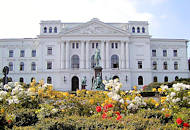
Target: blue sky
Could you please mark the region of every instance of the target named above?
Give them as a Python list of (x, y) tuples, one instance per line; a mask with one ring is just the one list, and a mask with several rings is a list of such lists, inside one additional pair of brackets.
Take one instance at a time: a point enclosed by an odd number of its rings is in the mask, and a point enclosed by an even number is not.
[(135, 20), (144, 21), (149, 21), (150, 27), (150, 33), (152, 37), (159, 38), (171, 38), (186, 39), (190, 39), (190, 0), (0, 0), (0, 39), (5, 38), (33, 38), (37, 36), (40, 30), (39, 26), (40, 20), (60, 20), (63, 22), (86, 22), (95, 17), (99, 18), (102, 22), (126, 22)]

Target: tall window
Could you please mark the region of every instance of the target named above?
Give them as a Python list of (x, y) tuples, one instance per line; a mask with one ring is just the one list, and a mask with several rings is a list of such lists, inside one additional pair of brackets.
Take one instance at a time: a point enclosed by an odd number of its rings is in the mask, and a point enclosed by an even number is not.
[(118, 43), (115, 43), (115, 48), (118, 48)]
[(135, 33), (135, 27), (132, 27), (132, 33)]
[(22, 77), (20, 77), (19, 82), (23, 83), (24, 82), (24, 78)]
[(167, 50), (163, 50), (163, 56), (166, 57), (167, 57)]
[(98, 48), (98, 43), (96, 43), (96, 48)]
[(75, 43), (72, 43), (72, 47), (74, 50), (75, 46)]
[(169, 69), (168, 68), (166, 60), (163, 64), (163, 69), (165, 70)]
[(57, 27), (54, 27), (54, 33), (57, 33)]
[(46, 33), (47, 33), (47, 27), (44, 27), (44, 28), (43, 32)]
[(36, 70), (36, 63), (34, 62), (32, 62), (31, 66), (31, 70), (34, 71)]
[(145, 29), (146, 28), (142, 27), (142, 33), (145, 33)]
[(114, 48), (114, 43), (112, 43), (112, 48)]
[(9, 50), (9, 57), (13, 57), (14, 53), (14, 51), (13, 50)]
[(168, 77), (166, 75), (164, 78), (164, 82), (168, 82)]
[(36, 57), (36, 50), (32, 50), (32, 57)]
[(52, 69), (52, 61), (48, 61), (47, 63), (47, 67), (48, 71), (50, 69)]
[(24, 63), (22, 61), (20, 64), (20, 71), (24, 71)]
[(47, 82), (48, 84), (52, 84), (52, 78), (51, 77), (47, 77)]
[(79, 48), (79, 43), (76, 43), (76, 48)]
[(176, 57), (177, 57), (178, 53), (177, 55), (177, 50), (173, 50), (173, 56)]
[(80, 62), (79, 57), (78, 55), (73, 55), (71, 58), (71, 67), (74, 68), (79, 68), (79, 60)]
[(116, 55), (112, 55), (111, 58), (111, 68), (119, 68), (119, 57)]
[(92, 43), (92, 48), (94, 48), (94, 43)]
[(156, 57), (156, 50), (152, 50), (152, 57)]
[(9, 62), (9, 71), (13, 71), (13, 62)]
[(26, 51), (22, 50), (20, 52), (20, 57), (24, 57), (25, 56), (25, 52)]
[(137, 27), (137, 33), (140, 33), (140, 27)]
[(138, 85), (143, 85), (143, 78), (144, 77), (140, 76), (138, 78)]
[(155, 75), (153, 78), (153, 82), (157, 82), (157, 77)]
[(155, 61), (153, 61), (152, 68), (153, 66), (153, 70), (157, 70), (157, 62)]
[(138, 61), (138, 69), (142, 69), (142, 61)]
[(52, 27), (49, 27), (49, 33), (52, 33)]
[(48, 55), (52, 55), (52, 47), (48, 47), (47, 49), (47, 53)]
[(174, 70), (178, 70), (178, 62), (174, 62)]
[(95, 66), (95, 62), (94, 55), (92, 55), (91, 60), (91, 68), (94, 68)]

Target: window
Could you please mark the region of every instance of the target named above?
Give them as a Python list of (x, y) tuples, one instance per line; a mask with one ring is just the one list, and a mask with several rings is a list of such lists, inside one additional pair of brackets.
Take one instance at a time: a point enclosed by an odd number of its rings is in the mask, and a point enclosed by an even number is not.
[(178, 70), (178, 62), (174, 62), (174, 70)]
[(19, 82), (23, 83), (24, 82), (24, 78), (22, 77), (20, 77)]
[(13, 62), (9, 62), (9, 71), (13, 71)]
[(49, 33), (52, 33), (52, 27), (49, 27)]
[(165, 70), (169, 69), (168, 68), (166, 60), (163, 64), (163, 69)]
[(20, 64), (20, 71), (24, 71), (24, 63), (22, 61)]
[(168, 77), (166, 75), (164, 78), (164, 82), (168, 82)]
[(142, 33), (145, 33), (145, 29), (146, 28), (142, 27)]
[(143, 78), (144, 77), (140, 76), (138, 78), (138, 85), (143, 85)]
[(153, 78), (153, 82), (157, 82), (157, 77), (155, 75)]
[(132, 27), (132, 33), (135, 33), (135, 27)]
[(49, 61), (47, 63), (47, 69), (49, 69), (47, 70), (52, 69), (52, 63), (53, 62)]
[(118, 43), (115, 43), (115, 48), (118, 48)]
[(36, 63), (34, 62), (32, 62), (31, 66), (31, 70), (34, 71), (36, 70)]
[(79, 63), (80, 59), (79, 61), (79, 56), (77, 55), (73, 55), (71, 59), (71, 68), (79, 68)]
[(31, 79), (31, 82), (34, 82), (32, 81), (36, 79), (34, 78), (33, 76)]
[(75, 43), (72, 43), (72, 48), (75, 48)]
[(32, 57), (36, 57), (36, 50), (32, 50)]
[(173, 56), (176, 57), (177, 57), (177, 50), (173, 50)]
[(157, 70), (157, 62), (155, 61), (154, 60), (152, 66), (153, 68), (151, 69), (156, 70)]
[(156, 50), (152, 50), (152, 57), (156, 57)]
[(52, 84), (52, 78), (51, 77), (47, 77), (47, 82), (48, 84)]
[(175, 78), (175, 81), (179, 79), (179, 77), (177, 75)]
[(142, 61), (138, 61), (138, 69), (142, 69)]
[(48, 47), (47, 52), (48, 55), (52, 55), (52, 47)]
[(94, 55), (92, 55), (91, 60), (91, 68), (94, 68), (95, 66), (95, 62)]
[(57, 27), (54, 27), (54, 33), (57, 33)]
[(44, 27), (44, 28), (43, 32), (46, 33), (47, 33), (47, 27)]
[(79, 48), (79, 43), (76, 43), (76, 48)]
[(13, 50), (9, 50), (9, 57), (13, 57), (14, 53), (14, 51)]
[(119, 56), (115, 55), (112, 55), (111, 58), (111, 68), (119, 68)]
[(98, 43), (96, 43), (96, 48), (98, 48)]
[(163, 50), (163, 56), (166, 57), (167, 57), (167, 50)]
[(137, 27), (137, 33), (140, 33), (140, 27)]
[(114, 43), (112, 43), (112, 48), (114, 48)]
[(94, 43), (92, 43), (92, 48), (94, 48)]
[(25, 56), (25, 52), (26, 51), (22, 50), (20, 52), (20, 57), (24, 57)]

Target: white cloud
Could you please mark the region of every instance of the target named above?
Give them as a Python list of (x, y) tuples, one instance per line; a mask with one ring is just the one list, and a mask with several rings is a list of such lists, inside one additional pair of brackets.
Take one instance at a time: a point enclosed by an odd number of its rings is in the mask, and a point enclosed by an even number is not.
[[(0, 38), (24, 37), (34, 37), (39, 34), (39, 24), (40, 20), (60, 20), (63, 22), (86, 22), (95, 17), (99, 18), (102, 22), (127, 22), (130, 20), (146, 20), (150, 21), (153, 16), (151, 13), (145, 12), (138, 12), (136, 9), (135, 3), (130, 0), (34, 0), (30, 1), (26, 0), (8, 0), (0, 2), (0, 15), (1, 19), (0, 24), (1, 31), (0, 32)], [(160, 0), (158, 1), (164, 1)], [(149, 0), (152, 1), (154, 0)]]

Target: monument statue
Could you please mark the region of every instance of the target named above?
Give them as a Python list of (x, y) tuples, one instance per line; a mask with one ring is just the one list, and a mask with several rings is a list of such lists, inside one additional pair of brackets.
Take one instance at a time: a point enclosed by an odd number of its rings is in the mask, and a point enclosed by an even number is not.
[(100, 75), (96, 75), (98, 76), (94, 79), (93, 84), (93, 88), (91, 89), (96, 90), (105, 90), (105, 86), (102, 82), (102, 79)]
[(95, 67), (101, 66), (99, 64), (99, 62), (101, 59), (100, 53), (100, 49), (96, 49), (94, 60), (95, 60)]
[(84, 89), (85, 89), (85, 87), (87, 86), (86, 83), (87, 80), (85, 75), (82, 79), (81, 84), (81, 88)]

